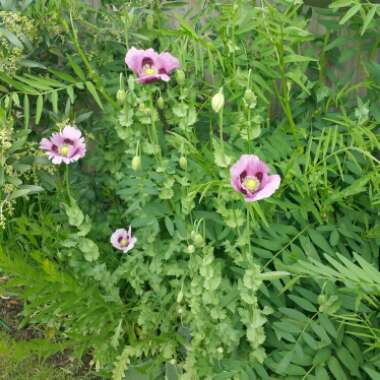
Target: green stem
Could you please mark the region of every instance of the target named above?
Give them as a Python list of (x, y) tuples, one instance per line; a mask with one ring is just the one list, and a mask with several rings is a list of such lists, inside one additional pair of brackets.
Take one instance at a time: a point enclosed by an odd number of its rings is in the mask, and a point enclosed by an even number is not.
[(292, 133), (296, 142), (298, 147), (300, 147), (299, 137), (297, 131), (296, 125), (294, 121), (290, 104), (289, 93), (287, 82), (285, 69), (284, 52), (283, 44), (279, 42), (276, 46), (278, 55), (280, 76), (281, 84), (281, 90), (282, 94), (279, 96), (279, 100), (285, 114), (286, 114), (290, 127)]
[(151, 120), (152, 133), (153, 139), (153, 143), (157, 146), (158, 150), (158, 157), (161, 161), (161, 148), (158, 133), (156, 123), (154, 117), (154, 111), (155, 109), (153, 101), (153, 92), (150, 92), (150, 108), (152, 113)]
[(224, 145), (223, 128), (223, 109), (221, 109), (218, 115), (219, 131), (219, 135), (221, 147), (223, 155), (224, 157)]
[(72, 198), (70, 189), (69, 174), (69, 165), (66, 164), (65, 167), (65, 174), (64, 179), (67, 195), (70, 202)]

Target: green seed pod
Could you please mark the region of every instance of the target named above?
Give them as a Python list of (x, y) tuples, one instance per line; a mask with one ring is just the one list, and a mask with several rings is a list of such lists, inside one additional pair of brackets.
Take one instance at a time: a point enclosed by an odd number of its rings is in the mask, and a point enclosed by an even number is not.
[(325, 304), (327, 300), (327, 299), (326, 295), (322, 294), (320, 294), (317, 299), (318, 304), (321, 305)]
[(184, 84), (185, 80), (185, 74), (183, 70), (177, 70), (176, 73), (176, 79), (178, 84), (180, 85)]
[(136, 155), (136, 156), (133, 157), (131, 166), (134, 171), (138, 171), (141, 167), (141, 157)]
[(187, 251), (187, 252), (191, 254), (195, 252), (195, 248), (194, 245), (190, 244), (189, 246), (188, 244)]
[(157, 100), (157, 104), (158, 108), (162, 110), (163, 109), (164, 109), (165, 104), (164, 99), (160, 96)]
[(222, 91), (221, 91), (214, 95), (211, 101), (211, 105), (214, 112), (218, 113), (223, 109), (224, 105), (224, 96)]
[(187, 166), (187, 160), (185, 156), (181, 156), (179, 160), (179, 166), (182, 168), (180, 169), (186, 170)]
[(127, 95), (125, 90), (123, 89), (119, 89), (117, 92), (116, 96), (117, 102), (121, 105), (123, 104), (126, 98), (126, 94)]

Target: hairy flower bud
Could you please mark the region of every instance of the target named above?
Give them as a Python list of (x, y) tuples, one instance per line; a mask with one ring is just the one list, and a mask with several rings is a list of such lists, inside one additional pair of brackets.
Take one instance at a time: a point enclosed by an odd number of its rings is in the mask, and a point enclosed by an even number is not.
[(158, 108), (162, 110), (164, 108), (165, 104), (164, 99), (160, 96), (157, 100), (157, 104)]
[(136, 156), (133, 157), (131, 166), (134, 171), (138, 171), (141, 167), (141, 157), (136, 155)]
[(181, 85), (184, 84), (185, 80), (185, 72), (184, 74), (183, 70), (177, 70), (176, 73), (176, 77), (177, 83)]
[(201, 234), (195, 231), (192, 231), (191, 236), (192, 241), (193, 241), (195, 246), (198, 247), (202, 247), (204, 244), (204, 240)]
[(214, 111), (214, 112), (218, 113), (223, 109), (224, 105), (224, 96), (222, 91), (219, 91), (218, 93), (214, 95), (211, 101), (212, 108)]
[(255, 107), (257, 103), (257, 99), (255, 94), (254, 93), (251, 89), (246, 89), (244, 94), (244, 98), (247, 104), (252, 108), (254, 108)]
[(179, 165), (181, 168), (181, 169), (185, 170), (187, 167), (187, 160), (185, 156), (181, 156), (179, 160)]
[(190, 244), (189, 246), (188, 244), (187, 251), (187, 252), (191, 254), (195, 252), (195, 248), (194, 245)]
[(117, 102), (121, 105), (123, 104), (126, 98), (126, 91), (123, 89), (119, 89), (117, 92), (116, 96)]

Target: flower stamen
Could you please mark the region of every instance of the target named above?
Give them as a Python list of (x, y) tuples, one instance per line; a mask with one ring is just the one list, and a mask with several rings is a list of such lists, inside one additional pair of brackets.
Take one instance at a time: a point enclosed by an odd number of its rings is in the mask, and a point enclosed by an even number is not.
[(256, 177), (253, 177), (249, 176), (244, 179), (243, 185), (248, 191), (253, 192), (258, 189), (259, 183), (259, 182)]
[(66, 144), (65, 144), (60, 147), (59, 148), (59, 154), (61, 154), (63, 156), (67, 157), (69, 152), (69, 146)]

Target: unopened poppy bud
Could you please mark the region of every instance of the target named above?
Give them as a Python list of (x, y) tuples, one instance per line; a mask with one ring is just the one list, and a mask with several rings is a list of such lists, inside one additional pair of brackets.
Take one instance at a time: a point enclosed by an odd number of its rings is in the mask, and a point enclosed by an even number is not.
[(195, 248), (194, 245), (190, 244), (189, 246), (188, 244), (187, 251), (187, 252), (191, 254), (195, 252)]
[(141, 167), (141, 157), (136, 155), (136, 156), (133, 157), (131, 166), (134, 171), (138, 171)]
[(117, 101), (120, 105), (123, 104), (126, 98), (126, 91), (123, 89), (119, 89), (117, 92), (116, 97)]
[(157, 100), (157, 105), (159, 109), (163, 109), (165, 105), (164, 99), (160, 96)]
[(215, 111), (213, 112), (219, 113), (222, 109), (224, 106), (224, 96), (222, 91), (219, 91), (218, 93), (214, 95), (211, 101), (212, 109)]
[(187, 160), (185, 156), (181, 156), (179, 160), (179, 165), (181, 168), (181, 169), (185, 170), (187, 167)]
[(183, 70), (177, 70), (176, 73), (176, 80), (178, 84), (182, 85), (185, 81), (185, 72), (184, 74)]
[(204, 243), (204, 240), (201, 234), (195, 231), (192, 231), (191, 236), (191, 238), (194, 243), (196, 247), (202, 247)]
[(146, 23), (147, 27), (148, 30), (153, 29), (154, 25), (154, 18), (152, 14), (148, 14), (146, 19)]
[(223, 354), (224, 350), (223, 347), (219, 347), (218, 346), (217, 351), (219, 354)]
[(256, 96), (252, 90), (250, 89), (246, 89), (244, 94), (244, 98), (248, 105), (253, 108), (256, 106), (257, 100)]

